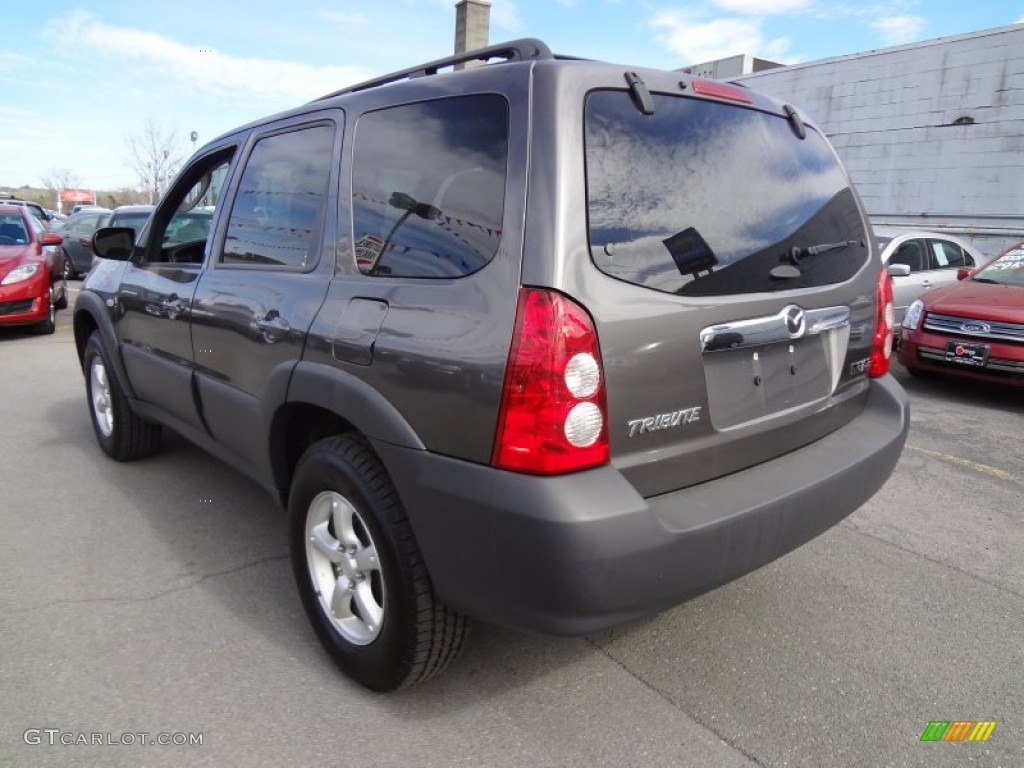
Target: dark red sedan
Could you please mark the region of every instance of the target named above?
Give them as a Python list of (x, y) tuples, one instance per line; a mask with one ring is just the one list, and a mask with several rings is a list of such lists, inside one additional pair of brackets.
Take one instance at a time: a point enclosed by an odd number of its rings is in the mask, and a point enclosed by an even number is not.
[(908, 307), (900, 332), (899, 360), (912, 374), (931, 373), (1019, 386), (1024, 386), (1024, 242), (1009, 249), (977, 270), (962, 270), (960, 282), (926, 293)]
[(62, 258), (52, 247), (63, 243), (60, 235), (46, 232), (40, 223), (23, 207), (0, 204), (0, 325), (32, 325), (41, 333), (53, 333), (56, 326), (56, 310), (67, 306), (68, 297)]

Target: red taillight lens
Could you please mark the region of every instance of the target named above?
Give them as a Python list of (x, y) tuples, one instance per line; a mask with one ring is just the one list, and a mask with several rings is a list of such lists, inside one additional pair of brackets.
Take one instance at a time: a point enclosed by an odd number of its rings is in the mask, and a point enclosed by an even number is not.
[(879, 377), (885, 375), (889, 370), (893, 345), (894, 335), (895, 317), (891, 279), (887, 271), (883, 268), (880, 273), (877, 288), (876, 323), (868, 371), (869, 377)]
[(696, 79), (691, 82), (691, 86), (694, 92), (700, 95), (735, 101), (748, 104), (752, 103), (752, 98), (743, 88), (718, 82), (705, 80)]
[(548, 474), (574, 471), (606, 463), (610, 457), (604, 377), (596, 331), (589, 315), (578, 305), (563, 295), (544, 289), (520, 288), (514, 333), (507, 367), (492, 463), (499, 468), (531, 473)]

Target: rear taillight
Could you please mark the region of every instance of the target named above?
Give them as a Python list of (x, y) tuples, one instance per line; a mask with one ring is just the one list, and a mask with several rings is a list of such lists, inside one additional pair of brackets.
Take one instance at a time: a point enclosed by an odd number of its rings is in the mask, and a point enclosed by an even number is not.
[(895, 314), (893, 302), (892, 283), (887, 270), (883, 268), (880, 273), (877, 286), (876, 322), (868, 371), (869, 377), (879, 377), (885, 375), (889, 370), (894, 338)]
[(530, 473), (551, 474), (578, 470), (606, 463), (610, 457), (604, 376), (597, 336), (592, 320), (585, 310), (563, 295), (544, 289), (520, 288), (514, 332), (507, 366), (492, 463), (499, 468)]

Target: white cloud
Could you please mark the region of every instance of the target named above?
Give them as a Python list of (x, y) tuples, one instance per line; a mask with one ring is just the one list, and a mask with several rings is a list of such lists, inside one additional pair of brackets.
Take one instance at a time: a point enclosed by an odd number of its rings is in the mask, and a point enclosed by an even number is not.
[(804, 9), (809, 7), (813, 4), (813, 0), (713, 0), (715, 6), (723, 10), (740, 14), (755, 16), (780, 14)]
[(901, 15), (882, 18), (872, 22), (871, 26), (882, 38), (886, 44), (895, 45), (919, 40), (927, 25), (927, 21), (921, 16)]
[(370, 71), (360, 67), (317, 67), (280, 60), (239, 57), (213, 50), (204, 52), (198, 44), (191, 45), (157, 34), (109, 24), (84, 11), (76, 11), (47, 25), (54, 38), (73, 41), (78, 51), (90, 51), (92, 55), (124, 59), (125, 65), (136, 71), (148, 65), (161, 77), (176, 80), (184, 87), (217, 96), (258, 97), (288, 105), (292, 105), (357, 82), (371, 75)]
[(360, 27), (365, 27), (369, 22), (368, 18), (364, 14), (357, 12), (335, 11), (327, 11), (320, 14), (320, 18), (329, 23), (337, 25), (343, 28)]
[(494, 26), (510, 32), (518, 33), (526, 28), (526, 24), (522, 16), (517, 3), (513, 0), (499, 0), (492, 4), (490, 14), (490, 22)]
[(721, 18), (703, 22), (692, 14), (681, 10), (667, 10), (656, 13), (650, 20), (650, 25), (661, 32), (657, 38), (685, 64), (695, 64), (744, 53), (773, 58), (783, 57), (791, 42), (785, 38), (766, 40), (757, 21), (753, 19)]
[(9, 67), (14, 68), (28, 66), (34, 63), (30, 57), (20, 54), (8, 52), (0, 52), (0, 67), (6, 68)]

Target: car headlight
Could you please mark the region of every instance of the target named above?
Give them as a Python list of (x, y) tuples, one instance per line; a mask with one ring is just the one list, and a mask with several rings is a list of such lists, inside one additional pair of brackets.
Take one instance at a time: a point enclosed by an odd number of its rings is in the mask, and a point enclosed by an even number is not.
[(8, 285), (26, 280), (34, 276), (40, 268), (40, 264), (34, 263), (18, 266), (13, 269), (0, 281), (0, 285)]
[(922, 300), (918, 299), (912, 302), (905, 313), (902, 323), (903, 327), (909, 330), (917, 330), (924, 313), (924, 304)]

